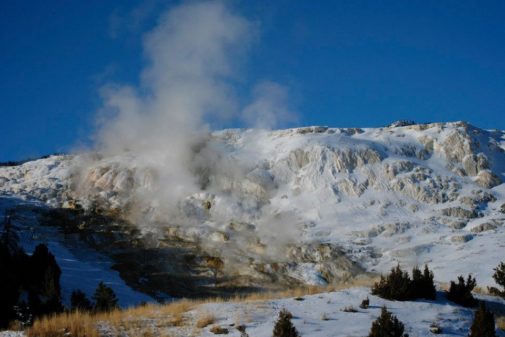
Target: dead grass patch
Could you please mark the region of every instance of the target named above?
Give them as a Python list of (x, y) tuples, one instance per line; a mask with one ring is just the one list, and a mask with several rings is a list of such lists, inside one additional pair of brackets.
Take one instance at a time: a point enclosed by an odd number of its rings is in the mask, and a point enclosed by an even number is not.
[(214, 334), (228, 334), (229, 332), (229, 330), (218, 325), (215, 325), (211, 327), (210, 332), (212, 332)]
[[(163, 305), (151, 304), (120, 310), (115, 310), (111, 312), (94, 314), (81, 312), (66, 313), (45, 317), (35, 320), (33, 326), (27, 330), (27, 337), (57, 337), (70, 335), (74, 337), (99, 337), (98, 325), (107, 326), (116, 332), (125, 332), (125, 335), (141, 336), (145, 333), (149, 337), (153, 330), (157, 335), (164, 335), (158, 328), (170, 326), (182, 326), (186, 324), (185, 313), (201, 305), (209, 303), (242, 302), (246, 303), (255, 302), (259, 304), (263, 301), (285, 298), (300, 298), (304, 296), (327, 292), (336, 291), (347, 288), (362, 286), (371, 286), (378, 278), (369, 276), (349, 280), (336, 285), (332, 285), (325, 287), (317, 287), (311, 286), (281, 291), (263, 292), (244, 295), (239, 295), (229, 298), (215, 298), (191, 300), (184, 299)], [(212, 315), (203, 315), (196, 321), (196, 326), (207, 326), (215, 322)], [(242, 322), (250, 320), (250, 318), (240, 318)], [(152, 325), (157, 329), (154, 331)]]
[(501, 330), (505, 330), (505, 316), (501, 316), (496, 319), (496, 324), (497, 328)]
[(215, 321), (215, 316), (209, 313), (203, 313), (198, 318), (196, 322), (196, 327), (202, 329), (200, 328), (204, 328), (209, 325), (214, 323)]
[(99, 333), (97, 329), (97, 323), (94, 317), (87, 313), (75, 312), (73, 313), (66, 313), (45, 317), (35, 320), (33, 326), (28, 329), (27, 334), (30, 337), (56, 337), (68, 335), (76, 337), (99, 337)]

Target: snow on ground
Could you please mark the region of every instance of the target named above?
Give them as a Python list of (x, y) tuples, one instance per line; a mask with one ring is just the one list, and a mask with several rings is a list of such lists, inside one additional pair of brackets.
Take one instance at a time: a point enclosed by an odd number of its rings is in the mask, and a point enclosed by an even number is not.
[(17, 208), (16, 212), (12, 222), (20, 239), (20, 244), (27, 254), (31, 254), (38, 244), (46, 244), (55, 257), (62, 272), (61, 276), (62, 296), (65, 304), (70, 305), (70, 295), (73, 290), (79, 289), (85, 293), (91, 298), (99, 282), (102, 281), (111, 287), (117, 295), (120, 306), (125, 307), (136, 305), (142, 302), (154, 301), (149, 296), (135, 291), (125, 284), (117, 271), (111, 269), (113, 263), (108, 258), (76, 242), (68, 241), (56, 228), (39, 225), (38, 214), (31, 211), (32, 207), (47, 207), (35, 201), (25, 201), (10, 197), (0, 197), (0, 221), (4, 220), (6, 209)]
[[(205, 312), (212, 313), (216, 318), (216, 324), (229, 329), (229, 336), (240, 336), (239, 332), (230, 325), (246, 325), (246, 331), (250, 336), (261, 337), (270, 337), (279, 311), (283, 308), (288, 309), (294, 316), (292, 321), (302, 336), (320, 337), (341, 336), (351, 337), (368, 335), (372, 322), (379, 316), (381, 308), (384, 305), (405, 324), (405, 332), (412, 337), (433, 335), (429, 332), (430, 324), (435, 324), (442, 328), (441, 336), (467, 336), (473, 316), (473, 311), (453, 304), (440, 297), (437, 301), (425, 301), (407, 302), (389, 301), (370, 295), (368, 288), (350, 288), (342, 291), (305, 296), (302, 301), (292, 298), (244, 303), (225, 303), (207, 304), (200, 307), (192, 314), (196, 316)], [(363, 298), (370, 298), (370, 309), (365, 309), (358, 308)], [(201, 336), (214, 336), (209, 326), (195, 335)], [(359, 312), (344, 312), (343, 309), (351, 306)], [(503, 309), (505, 305), (504, 301), (494, 299)], [(502, 330), (497, 336), (505, 336)]]
[[(200, 305), (185, 314), (183, 326), (173, 326), (166, 323), (167, 316), (163, 316), (160, 320), (140, 317), (131, 317), (135, 321), (142, 321), (143, 331), (150, 331), (152, 335), (158, 333), (175, 337), (198, 336), (207, 337), (216, 336), (210, 330), (215, 325), (228, 329), (230, 337), (241, 336), (236, 327), (243, 324), (249, 337), (271, 337), (280, 310), (286, 309), (293, 314), (292, 322), (302, 337), (360, 337), (368, 335), (372, 323), (380, 314), (383, 305), (404, 324), (406, 333), (411, 337), (431, 336), (430, 326), (435, 325), (441, 328), (441, 333), (437, 335), (443, 337), (467, 336), (473, 319), (473, 310), (456, 305), (444, 299), (440, 292), (434, 301), (423, 300), (402, 302), (385, 300), (370, 294), (370, 288), (348, 288), (335, 292), (323, 293), (294, 298), (237, 302), (219, 302)], [(505, 313), (505, 301), (491, 296), (480, 297), (487, 302), (487, 306), (498, 312)], [(200, 317), (211, 314), (215, 322), (202, 329), (196, 328), (196, 322)], [(0, 337), (20, 337), (24, 334), (11, 332), (0, 332)], [(367, 310), (359, 308), (359, 304), (367, 297), (370, 301), (370, 306)], [(113, 335), (112, 330), (105, 322), (101, 322), (101, 330)], [(497, 330), (497, 337), (505, 337), (505, 331)], [(347, 312), (343, 309), (352, 308), (358, 312)], [(123, 334), (131, 337), (131, 334)]]
[[(301, 336), (322, 337), (344, 336), (348, 337), (368, 335), (372, 322), (380, 315), (381, 307), (386, 306), (405, 326), (405, 332), (412, 337), (428, 336), (433, 335), (429, 330), (432, 324), (436, 325), (442, 329), (440, 336), (467, 336), (473, 317), (473, 310), (461, 307), (445, 300), (440, 293), (436, 301), (421, 301), (409, 302), (389, 301), (370, 295), (369, 288), (352, 288), (344, 290), (301, 297), (261, 301), (251, 301), (232, 303), (212, 303), (201, 305), (185, 315), (187, 320), (183, 327), (162, 327), (155, 321), (150, 323), (160, 326), (160, 333), (164, 332), (173, 337), (192, 335), (209, 337), (214, 335), (210, 330), (214, 324), (227, 329), (230, 337), (241, 336), (236, 327), (243, 324), (246, 328), (246, 333), (252, 337), (270, 337), (280, 310), (286, 309), (294, 315), (292, 321)], [(195, 323), (198, 318), (210, 313), (215, 319), (214, 323), (202, 329), (195, 329)], [(487, 296), (488, 305), (502, 312), (505, 310), (505, 301)], [(367, 296), (370, 300), (370, 307), (366, 309), (359, 309), (359, 305)], [(343, 309), (352, 307), (358, 312), (347, 312)], [(498, 331), (497, 336), (501, 337), (505, 336), (505, 331)]]

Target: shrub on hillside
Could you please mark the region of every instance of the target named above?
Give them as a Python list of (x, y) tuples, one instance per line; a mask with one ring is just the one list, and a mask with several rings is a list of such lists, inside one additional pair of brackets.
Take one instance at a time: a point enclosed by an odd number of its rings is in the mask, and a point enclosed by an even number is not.
[(16, 318), (14, 307), (18, 301), (20, 296), (20, 291), (19, 287), (20, 281), (19, 273), (17, 272), (16, 263), (7, 246), (0, 239), (0, 328), (6, 328), (10, 321)]
[(74, 311), (78, 310), (79, 311), (89, 311), (93, 309), (93, 305), (91, 301), (86, 297), (85, 293), (79, 290), (74, 290), (71, 295), (71, 310)]
[(61, 292), (60, 281), (61, 271), (56, 261), (54, 256), (49, 250), (47, 246), (43, 244), (39, 244), (35, 249), (29, 260), (25, 276), (26, 289), (28, 292), (29, 304), (32, 309), (35, 316), (46, 315), (44, 314), (61, 312), (63, 309), (60, 292)]
[(93, 296), (93, 299), (95, 303), (94, 310), (99, 312), (106, 311), (110, 311), (118, 307), (118, 301), (114, 291), (103, 282), (100, 282)]
[(366, 299), (363, 299), (360, 305), (360, 308), (363, 309), (368, 309), (370, 304), (370, 301), (368, 297), (364, 298)]
[(475, 313), (473, 322), (471, 326), (470, 331), (469, 337), (496, 337), (495, 328), (495, 323), (494, 314), (487, 310), (486, 306), (485, 306), (484, 302), (480, 302), (479, 308), (477, 309)]
[(11, 321), (16, 320), (24, 324), (30, 324), (33, 318), (62, 311), (60, 281), (61, 271), (54, 257), (45, 245), (38, 245), (31, 256), (27, 255), (18, 244), (18, 238), (10, 217), (6, 215), (0, 237), (0, 328), (6, 328)]
[(299, 333), (294, 326), (291, 321), (292, 317), (291, 313), (285, 309), (282, 309), (279, 313), (279, 317), (274, 327), (273, 333), (273, 337), (299, 337)]
[(379, 296), (386, 299), (393, 300), (400, 300), (402, 301), (411, 299), (410, 289), (411, 281), (408, 273), (402, 270), (398, 264), (395, 268), (391, 269), (391, 272), (385, 277), (381, 275), (380, 281), (374, 284), (372, 288), (372, 294)]
[(368, 336), (371, 337), (407, 337), (408, 335), (404, 333), (404, 327), (403, 323), (398, 320), (396, 316), (392, 315), (385, 306), (382, 307), (381, 314), (372, 324), (370, 332)]
[(426, 264), (422, 273), (419, 268), (415, 267), (412, 272), (411, 295), (417, 298), (421, 298), (434, 300), (436, 297), (436, 289), (434, 283), (434, 277), (433, 273), (429, 270)]
[(374, 284), (372, 288), (372, 294), (391, 300), (398, 300), (402, 301), (411, 300), (422, 298), (429, 299), (435, 299), (436, 295), (436, 291), (433, 280), (434, 278), (433, 274), (425, 264), (424, 272), (421, 272), (419, 268), (415, 267), (412, 272), (413, 278), (411, 279), (406, 271), (403, 271), (398, 264), (386, 277), (381, 276), (380, 281)]
[(451, 281), (449, 290), (446, 294), (447, 299), (451, 301), (466, 307), (473, 307), (477, 304), (477, 300), (473, 297), (472, 292), (476, 285), (476, 280), (470, 274), (465, 282), (464, 276), (458, 276), (458, 282)]
[(502, 287), (503, 291), (495, 287), (490, 287), (489, 290), (493, 295), (499, 296), (505, 298), (505, 263), (501, 262), (494, 270), (493, 278), (498, 285)]

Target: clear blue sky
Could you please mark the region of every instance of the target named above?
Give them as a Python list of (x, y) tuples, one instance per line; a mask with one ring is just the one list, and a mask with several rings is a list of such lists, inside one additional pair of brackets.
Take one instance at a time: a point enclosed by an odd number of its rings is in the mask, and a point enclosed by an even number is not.
[[(297, 110), (301, 115), (299, 125), (326, 125), (338, 127), (361, 126), (381, 126), (398, 119), (411, 119), (419, 122), (465, 120), (480, 127), (505, 129), (505, 1), (301, 1), (276, 0), (231, 2), (241, 14), (260, 23), (260, 37), (246, 63), (244, 75), (246, 81), (267, 78), (289, 85)], [(82, 142), (86, 142), (93, 129), (96, 111), (100, 104), (98, 89), (103, 83), (111, 81), (136, 83), (142, 64), (141, 36), (154, 25), (157, 15), (163, 10), (171, 6), (171, 2), (155, 1), (111, 1), (101, 0), (79, 1), (54, 0), (34, 1), (2, 0), (0, 8), (0, 161), (13, 160), (67, 150)]]

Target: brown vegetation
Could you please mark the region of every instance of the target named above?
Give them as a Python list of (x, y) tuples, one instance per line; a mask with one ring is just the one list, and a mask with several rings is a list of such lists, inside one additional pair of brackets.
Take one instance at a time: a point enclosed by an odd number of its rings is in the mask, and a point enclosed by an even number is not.
[(496, 319), (496, 324), (497, 328), (505, 331), (505, 316), (501, 316)]
[(215, 317), (211, 314), (207, 313), (203, 313), (197, 320), (196, 325), (197, 328), (204, 328), (209, 325), (214, 323), (215, 321)]
[[(122, 310), (115, 310), (103, 313), (92, 313), (80, 312), (64, 313), (45, 317), (35, 320), (33, 326), (27, 330), (27, 336), (32, 337), (57, 337), (70, 335), (74, 337), (98, 337), (100, 328), (105, 326), (111, 330), (112, 335), (149, 336), (151, 334), (161, 336), (166, 334), (161, 330), (169, 327), (189, 325), (187, 313), (200, 305), (209, 303), (242, 302), (249, 303), (282, 298), (299, 297), (325, 292), (335, 291), (356, 286), (370, 286), (375, 280), (364, 278), (326, 287), (316, 287), (312, 286), (287, 290), (280, 292), (263, 292), (244, 295), (240, 294), (230, 298), (212, 298), (196, 300), (183, 299), (175, 302), (163, 305), (150, 304)], [(208, 314), (194, 318), (196, 327), (203, 327), (214, 323), (216, 318)]]

